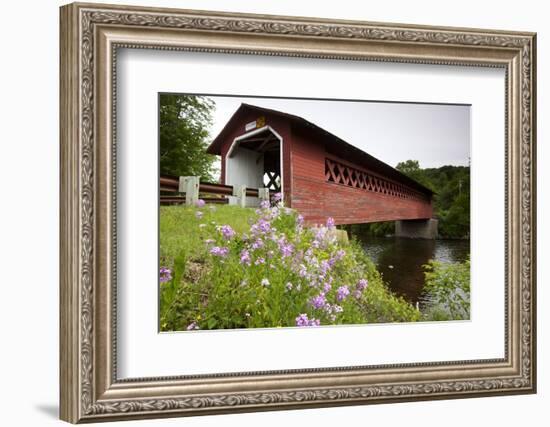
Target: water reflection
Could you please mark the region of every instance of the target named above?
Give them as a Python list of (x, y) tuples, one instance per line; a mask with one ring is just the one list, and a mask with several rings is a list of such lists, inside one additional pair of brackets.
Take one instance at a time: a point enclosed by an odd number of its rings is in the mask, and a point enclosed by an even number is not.
[(470, 251), (470, 240), (433, 240), (411, 239), (395, 237), (362, 237), (361, 241), (366, 252), (376, 264), (384, 279), (392, 291), (401, 296), (413, 304), (422, 301), (422, 290), (424, 283), (424, 271), (422, 266), (432, 259), (444, 262), (462, 262), (466, 260)]

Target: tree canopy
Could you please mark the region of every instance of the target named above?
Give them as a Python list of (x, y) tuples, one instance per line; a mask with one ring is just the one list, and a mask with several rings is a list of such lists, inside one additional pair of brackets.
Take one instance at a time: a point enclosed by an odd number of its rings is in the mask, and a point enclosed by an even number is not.
[(430, 168), (422, 169), (417, 160), (409, 160), (399, 163), (395, 168), (434, 191), (434, 214), (439, 219), (438, 232), (442, 237), (455, 238), (469, 237), (470, 229), (470, 166), (444, 166), (437, 168)]
[(209, 129), (212, 123), (212, 114), (215, 107), (214, 101), (204, 96), (161, 94), (160, 99), (160, 111), (159, 115), (160, 127), (160, 173), (165, 175), (186, 176), (200, 176), (202, 181), (213, 181), (213, 176), (212, 166), (216, 156), (206, 154), (209, 136)]
[(420, 167), (419, 161), (415, 160), (406, 160), (408, 161), (401, 162), (397, 164), (396, 169), (428, 188), (435, 190), (431, 185), (432, 184), (424, 172)]

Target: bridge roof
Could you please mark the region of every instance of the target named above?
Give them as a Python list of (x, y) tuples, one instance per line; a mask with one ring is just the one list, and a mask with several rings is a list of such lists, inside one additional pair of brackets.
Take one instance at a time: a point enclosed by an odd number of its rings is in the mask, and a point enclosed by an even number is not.
[(325, 146), (333, 151), (331, 152), (341, 158), (359, 166), (364, 166), (365, 168), (407, 185), (421, 192), (431, 196), (435, 192), (428, 188), (389, 165), (343, 140), (337, 136), (307, 120), (299, 116), (267, 108), (261, 107), (246, 103), (242, 103), (229, 120), (207, 149), (208, 154), (221, 155), (221, 148), (226, 136), (231, 130), (240, 120), (240, 116), (246, 111), (256, 111), (261, 114), (270, 114), (288, 119), (292, 124), (310, 132), (320, 134), (325, 137)]

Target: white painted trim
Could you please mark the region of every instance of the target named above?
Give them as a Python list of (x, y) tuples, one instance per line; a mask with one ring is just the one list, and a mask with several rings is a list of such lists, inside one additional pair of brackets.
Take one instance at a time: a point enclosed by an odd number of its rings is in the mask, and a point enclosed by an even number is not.
[(225, 177), (224, 181), (227, 186), (228, 173), (229, 167), (228, 160), (231, 156), (232, 153), (237, 146), (239, 142), (250, 137), (268, 130), (279, 140), (280, 144), (280, 161), (281, 193), (282, 197), (284, 194), (284, 177), (283, 146), (283, 140), (282, 136), (277, 133), (271, 126), (266, 125), (266, 126), (251, 131), (243, 134), (235, 138), (234, 139), (225, 157)]

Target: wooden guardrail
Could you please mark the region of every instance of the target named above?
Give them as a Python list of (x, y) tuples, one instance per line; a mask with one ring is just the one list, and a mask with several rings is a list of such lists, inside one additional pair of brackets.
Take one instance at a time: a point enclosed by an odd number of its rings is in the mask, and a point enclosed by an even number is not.
[[(160, 186), (160, 204), (191, 204), (197, 199), (199, 194), (215, 195), (219, 197), (201, 197), (206, 203), (227, 204), (230, 200), (227, 196), (235, 196), (239, 201), (242, 206), (246, 206), (246, 198), (252, 198), (267, 199), (270, 197), (270, 193), (267, 189), (249, 188), (242, 186), (236, 188), (232, 186), (214, 183), (209, 183), (199, 182), (199, 177), (178, 177), (165, 175), (161, 175), (159, 184)], [(194, 199), (187, 203), (187, 188), (195, 194), (190, 195)], [(166, 193), (179, 193), (177, 194), (161, 194)], [(193, 183), (196, 185), (188, 186)]]

